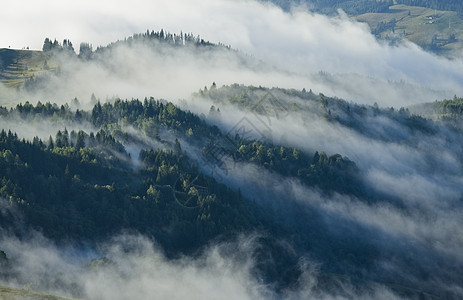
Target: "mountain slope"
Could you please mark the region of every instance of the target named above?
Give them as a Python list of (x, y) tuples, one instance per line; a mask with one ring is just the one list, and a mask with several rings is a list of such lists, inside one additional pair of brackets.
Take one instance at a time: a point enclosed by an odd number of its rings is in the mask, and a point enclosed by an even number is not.
[(22, 50), (4, 49), (0, 49), (0, 83), (4, 83), (7, 87), (18, 88), (22, 88), (25, 81), (34, 77), (39, 76), (44, 73), (55, 70), (57, 66), (51, 56), (41, 51)]
[(48, 294), (40, 293), (28, 290), (0, 286), (0, 299), (5, 300), (61, 300), (70, 300), (73, 298), (62, 297)]
[(393, 39), (405, 38), (427, 50), (446, 56), (451, 56), (456, 55), (463, 45), (462, 41), (463, 37), (463, 22), (460, 14), (452, 11), (441, 11), (423, 7), (399, 5), (390, 6), (388, 13), (369, 13), (356, 16), (357, 20), (368, 23), (374, 34), (380, 38)]
[(341, 9), (356, 20), (367, 23), (376, 37), (395, 43), (405, 38), (426, 50), (448, 57), (461, 57), (460, 50), (463, 46), (463, 21), (462, 17), (463, 7), (459, 1), (412, 1), (408, 0), (396, 1), (380, 1), (374, 0), (350, 1), (330, 1), (295, 0), (293, 1), (270, 1), (288, 10), (292, 5), (303, 4), (315, 12), (330, 15), (337, 15), (337, 10)]
[[(18, 285), (35, 282), (40, 290), (68, 290), (72, 296), (94, 298), (126, 298), (135, 289), (139, 298), (150, 298), (167, 285), (181, 293), (185, 285), (193, 290), (213, 290), (224, 282), (232, 290), (244, 290), (250, 298), (380, 298), (460, 298), (463, 255), (461, 172), (463, 168), (462, 129), (437, 118), (428, 119), (409, 109), (358, 104), (305, 89), (289, 89), (238, 84), (218, 86), (213, 79), (218, 74), (249, 74), (249, 64), (254, 69), (251, 78), (263, 70), (270, 72), (275, 69), (228, 47), (213, 45), (191, 35), (171, 35), (162, 31), (144, 33), (79, 56), (68, 52), (46, 52), (60, 63), (60, 69), (26, 81), (24, 94), (18, 93), (16, 103), (10, 107), (0, 107), (0, 248), (8, 259), (8, 268), (1, 268), (3, 279), (16, 281)], [(151, 97), (139, 101), (135, 95), (154, 92), (158, 95), (165, 84), (177, 89), (194, 86), (185, 98), (172, 102)], [(97, 95), (114, 95), (116, 90), (132, 96), (127, 101), (115, 96), (102, 101), (86, 87), (106, 86), (107, 90), (98, 90)], [(459, 109), (459, 99), (440, 105), (455, 114)], [(177, 283), (191, 274), (201, 282), (188, 280), (184, 286)], [(65, 97), (53, 92), (66, 90)], [(60, 104), (49, 102), (43, 99), (56, 99)], [(112, 288), (100, 289), (100, 282)], [(334, 79), (320, 72), (320, 77)], [(196, 71), (182, 73), (183, 68)]]
[[(423, 236), (411, 234), (419, 243), (410, 243), (397, 232), (390, 232), (379, 224), (371, 226), (367, 215), (349, 216), (349, 210), (358, 207), (374, 215), (384, 208), (396, 216), (417, 210), (430, 217), (441, 219), (440, 210), (429, 211), (425, 203), (418, 205), (412, 199), (396, 190), (389, 190), (369, 179), (372, 170), (379, 169), (385, 177), (390, 171), (390, 159), (371, 151), (379, 145), (387, 156), (389, 151), (400, 160), (403, 168), (430, 170), (439, 162), (439, 157), (433, 157), (435, 151), (449, 152), (458, 145), (458, 135), (446, 132), (447, 145), (428, 147), (445, 131), (440, 123), (411, 115), (405, 110), (396, 111), (358, 105), (312, 92), (234, 85), (201, 90), (190, 104), (213, 103), (208, 116), (199, 117), (170, 103), (152, 99), (96, 103), (90, 111), (49, 104), (18, 104), (14, 110), (0, 110), (5, 126), (20, 128), (18, 121), (45, 124), (51, 120), (60, 128), (49, 140), (34, 139), (24, 142), (12, 132), (1, 131), (1, 195), (8, 200), (3, 210), (2, 227), (25, 237), (30, 228), (41, 231), (49, 238), (59, 241), (88, 241), (96, 244), (121, 230), (134, 230), (155, 238), (169, 256), (196, 253), (204, 244), (255, 231), (265, 234), (260, 241), (264, 246), (256, 254), (256, 271), (264, 280), (284, 293), (302, 273), (297, 261), (308, 252), (312, 258), (320, 263), (320, 289), (329, 289), (345, 276), (361, 289), (373, 282), (397, 289), (399, 294), (412, 297), (417, 291), (442, 296), (449, 291), (432, 281), (439, 279), (454, 282), (455, 278), (436, 265), (422, 265), (423, 260), (432, 259), (456, 274), (460, 272), (458, 266), (452, 265), (454, 254), (429, 249), (426, 239), (439, 239), (443, 243), (449, 242), (423, 229)], [(261, 133), (266, 125), (275, 137), (290, 115), (295, 126), (301, 122), (310, 139), (294, 139), (290, 134), (279, 140), (244, 133), (253, 125)], [(326, 127), (320, 134), (330, 140), (330, 126), (343, 132), (343, 139), (361, 141), (342, 145), (340, 138), (326, 149), (310, 150), (320, 143), (316, 135), (317, 127)], [(427, 180), (432, 186), (435, 177), (450, 180), (445, 184), (450, 191), (455, 191), (452, 170), (435, 169)], [(401, 159), (403, 149), (427, 157), (426, 164)], [(248, 122), (231, 128), (225, 122), (231, 114)], [(380, 263), (393, 260), (399, 271), (391, 271)], [(326, 155), (336, 149), (344, 149), (354, 161), (338, 154)], [(362, 138), (367, 140), (367, 149), (362, 150)], [(443, 201), (453, 202), (452, 196), (445, 196)], [(23, 213), (23, 218), (17, 218), (17, 210)], [(95, 128), (91, 132), (79, 128)], [(434, 274), (430, 281), (425, 274)]]

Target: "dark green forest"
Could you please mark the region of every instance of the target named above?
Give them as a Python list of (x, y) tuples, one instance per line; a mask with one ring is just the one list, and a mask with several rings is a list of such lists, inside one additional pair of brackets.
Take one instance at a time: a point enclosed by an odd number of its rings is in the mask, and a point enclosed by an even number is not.
[[(220, 106), (230, 103), (242, 110), (261, 117), (274, 116), (276, 105), (281, 112), (306, 113), (309, 109), (320, 115), (326, 122), (349, 128), (373, 139), (398, 142), (412, 145), (419, 142), (409, 136), (437, 136), (441, 124), (413, 114), (404, 108), (398, 109), (360, 105), (309, 91), (234, 85), (217, 88), (214, 83), (211, 88), (198, 91), (194, 96), (213, 101), (209, 116), (199, 116), (166, 101), (152, 98), (113, 101), (102, 103), (98, 100), (90, 110), (79, 108), (79, 101), (75, 98), (70, 105), (20, 103), (13, 108), (0, 107), (0, 117), (10, 122), (23, 121), (53, 121), (58, 129), (46, 139), (36, 137), (27, 141), (12, 130), (1, 130), (0, 135), (0, 193), (3, 203), (0, 227), (26, 239), (32, 229), (57, 242), (97, 243), (121, 231), (138, 232), (155, 239), (170, 257), (196, 253), (203, 245), (247, 233), (259, 232), (261, 246), (256, 253), (256, 272), (266, 283), (274, 285), (277, 291), (288, 289), (301, 275), (298, 259), (309, 250), (313, 259), (322, 263), (319, 289), (338, 287), (349, 277), (349, 283), (360, 288), (372, 281), (389, 282), (397, 280), (397, 273), (383, 273), (376, 263), (378, 256), (413, 263), (413, 275), (421, 278), (427, 271), (427, 266), (417, 267), (416, 257), (408, 254), (398, 258), (396, 250), (387, 247), (379, 254), (374, 237), (377, 233), (351, 221), (337, 218), (338, 230), (329, 230), (327, 224), (332, 217), (309, 206), (281, 198), (268, 203), (254, 199), (253, 194), (228, 187), (226, 181), (218, 181), (211, 172), (224, 169), (224, 164), (252, 165), (280, 178), (291, 179), (328, 197), (339, 194), (358, 199), (367, 203), (393, 203), (401, 208), (400, 201), (366, 187), (356, 163), (341, 154), (327, 153), (321, 149), (311, 152), (223, 131), (213, 123), (221, 118)], [(377, 118), (387, 118), (401, 125), (401, 130), (378, 133), (371, 122)], [(86, 124), (95, 130), (69, 130), (64, 124)], [(443, 109), (457, 111), (452, 104), (443, 101)], [(413, 291), (401, 288), (397, 291), (404, 295), (414, 295)], [(139, 151), (136, 155), (128, 149), (137, 144)], [(278, 99), (297, 99), (289, 105)], [(407, 287), (407, 277), (400, 277), (402, 284)], [(281, 239), (292, 245), (289, 252)], [(136, 131), (126, 130), (129, 123)]]
[[(254, 224), (249, 209), (240, 196), (208, 177), (201, 177), (208, 187), (207, 194), (196, 194), (197, 209), (186, 210), (175, 201), (172, 187), (181, 174), (198, 173), (197, 166), (182, 153), (179, 142), (174, 143), (172, 150), (148, 149), (141, 152), (139, 158), (144, 168), (137, 170), (132, 166), (132, 158), (125, 152), (123, 144), (116, 140), (113, 134), (126, 138), (123, 134), (116, 130), (112, 133), (103, 129), (119, 119), (145, 121), (141, 126), (155, 126), (152, 124), (166, 124), (167, 119), (171, 128), (181, 127), (179, 119), (185, 124), (189, 114), (182, 112), (178, 119), (166, 117), (172, 112), (173, 105), (150, 101), (145, 106), (139, 101), (118, 101), (113, 105), (96, 105), (91, 113), (76, 111), (72, 113), (64, 108), (49, 104), (33, 106), (27, 103), (7, 113), (25, 118), (56, 116), (81, 120), (87, 119), (102, 128), (96, 132), (60, 130), (46, 141), (35, 138), (31, 141), (21, 140), (15, 133), (2, 131), (1, 136), (2, 157), (1, 162), (2, 181), (1, 196), (25, 212), (32, 227), (43, 230), (44, 234), (52, 238), (67, 239), (80, 238), (93, 239), (110, 235), (124, 228), (152, 234), (162, 241), (163, 226), (173, 232), (169, 239), (175, 249), (194, 247), (219, 233), (242, 230)], [(177, 246), (175, 240), (183, 244)], [(151, 134), (156, 135), (154, 128)], [(3, 225), (9, 225), (7, 220)]]
[[(78, 109), (74, 112), (64, 106), (59, 107), (54, 104), (18, 104), (15, 109), (2, 108), (1, 113), (4, 118), (15, 117), (25, 119), (56, 117), (71, 121), (90, 122), (100, 130), (93, 132), (59, 130), (45, 142), (36, 137), (31, 141), (20, 139), (16, 133), (1, 131), (2, 160), (0, 195), (25, 211), (33, 227), (42, 229), (45, 234), (52, 238), (93, 238), (111, 234), (122, 228), (131, 228), (152, 234), (157, 238), (161, 237), (161, 223), (168, 227), (175, 223), (186, 247), (198, 245), (220, 233), (239, 231), (256, 224), (251, 213), (252, 209), (242, 197), (199, 171), (196, 162), (190, 159), (177, 139), (173, 142), (162, 140), (159, 132), (166, 129), (175, 132), (179, 137), (200, 145), (202, 141), (226, 139), (217, 127), (211, 127), (198, 117), (182, 110), (169, 103), (145, 99), (144, 103), (138, 100), (126, 101), (120, 100), (102, 105), (98, 102), (90, 113)], [(236, 161), (254, 163), (284, 176), (295, 177), (310, 186), (318, 186), (327, 191), (354, 192), (356, 168), (354, 163), (338, 154), (328, 156), (323, 152), (310, 155), (297, 149), (236, 138), (239, 147), (222, 148), (225, 153)], [(199, 174), (207, 187), (208, 192), (203, 194), (193, 190), (186, 193), (196, 193), (197, 209), (185, 210), (175, 202), (173, 191), (176, 180), (186, 174)], [(139, 157), (132, 158), (125, 150), (123, 144), (138, 139), (122, 131), (119, 125), (123, 122), (133, 124), (152, 138), (166, 145), (167, 149), (147, 149), (140, 152)], [(206, 159), (214, 159), (207, 151), (208, 145), (204, 142), (202, 149)], [(135, 169), (133, 160), (141, 160), (141, 169)], [(175, 221), (184, 218), (183, 225)]]
[[(307, 153), (294, 148), (238, 138), (232, 144), (221, 131), (190, 112), (181, 110), (171, 103), (152, 99), (143, 100), (117, 100), (113, 103), (97, 103), (91, 111), (71, 110), (68, 105), (58, 105), (49, 103), (32, 105), (28, 101), (11, 109), (0, 108), (1, 118), (28, 120), (62, 119), (68, 122), (88, 122), (95, 126), (95, 132), (76, 131), (63, 128), (44, 141), (36, 137), (31, 140), (22, 139), (14, 132), (2, 130), (0, 134), (0, 195), (9, 209), (1, 216), (1, 227), (25, 238), (31, 229), (41, 232), (50, 239), (60, 241), (98, 242), (123, 230), (136, 231), (155, 238), (170, 255), (193, 251), (211, 240), (248, 232), (266, 232), (272, 237), (265, 242), (270, 246), (260, 255), (277, 255), (283, 260), (275, 266), (263, 261), (262, 269), (277, 268), (265, 276), (283, 286), (298, 276), (298, 272), (290, 272), (284, 277), (277, 276), (278, 272), (287, 272), (297, 260), (293, 254), (281, 253), (275, 239), (288, 230), (287, 224), (270, 221), (274, 212), (263, 209), (237, 190), (232, 190), (200, 169), (201, 164), (189, 157), (178, 140), (184, 140), (199, 148), (208, 164), (216, 164), (219, 169), (222, 161), (208, 150), (212, 142), (220, 141), (221, 149), (233, 162), (255, 164), (282, 176), (294, 178), (309, 186), (315, 186), (329, 193), (336, 191), (344, 193), (361, 194), (356, 183), (357, 169), (354, 162), (338, 154), (328, 155), (323, 152)], [(146, 136), (164, 146), (150, 149), (140, 138), (123, 131), (123, 123), (134, 125)], [(140, 143), (144, 145), (138, 157), (130, 157), (123, 144)], [(166, 130), (178, 138), (168, 141), (163, 137)], [(19, 223), (17, 213), (24, 215)], [(302, 235), (303, 244), (309, 241)], [(321, 231), (317, 235), (327, 235)]]

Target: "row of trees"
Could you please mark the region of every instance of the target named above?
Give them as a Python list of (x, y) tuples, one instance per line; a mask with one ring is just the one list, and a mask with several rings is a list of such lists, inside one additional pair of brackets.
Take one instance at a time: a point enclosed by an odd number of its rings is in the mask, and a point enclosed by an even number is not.
[(165, 31), (162, 29), (159, 31), (151, 31), (147, 30), (146, 33), (140, 34), (135, 34), (127, 39), (125, 39), (129, 41), (146, 40), (154, 40), (168, 43), (174, 45), (181, 45), (179, 46), (188, 45), (197, 45), (210, 46), (215, 45), (207, 41), (206, 41), (198, 35), (196, 36), (191, 33), (183, 33), (182, 30), (179, 34), (175, 33), (172, 33)]
[[(44, 43), (42, 49), (43, 51), (48, 53), (53, 52), (62, 52), (71, 54), (75, 54), (75, 50), (71, 41), (67, 39), (64, 39), (62, 44), (61, 44), (55, 39), (52, 41), (49, 37), (45, 38)], [(80, 44), (79, 51), (79, 57), (84, 58), (90, 58), (93, 50), (92, 49), (92, 45), (84, 42)]]
[[(181, 32), (178, 34), (174, 33), (170, 33), (162, 29), (159, 31), (147, 31), (146, 33), (136, 34), (127, 38), (123, 41), (119, 41), (111, 44), (105, 47), (99, 47), (93, 52), (93, 47), (90, 43), (82, 42), (80, 45), (78, 54), (79, 58), (88, 59), (92, 58), (94, 54), (101, 53), (121, 43), (126, 43), (130, 44), (136, 42), (140, 42), (144, 43), (151, 42), (160, 42), (169, 44), (175, 46), (186, 46), (190, 45), (195, 46), (214, 46), (216, 45), (203, 39), (198, 35), (196, 36), (191, 33), (185, 33)], [(61, 45), (55, 38), (53, 41), (47, 37), (44, 41), (42, 49), (45, 52), (61, 52), (75, 54), (75, 51), (72, 43), (70, 40), (64, 39)], [(227, 48), (231, 48), (228, 45)], [(221, 46), (225, 45), (219, 44)]]
[[(379, 139), (390, 140), (394, 132), (379, 132), (369, 121), (376, 117), (382, 116), (400, 124), (400, 131), (396, 127), (397, 133), (396, 138), (403, 137), (402, 131), (403, 127), (411, 132), (419, 131), (425, 134), (435, 133), (437, 124), (418, 115), (411, 114), (408, 108), (403, 107), (396, 109), (392, 107), (380, 108), (376, 103), (372, 105), (362, 105), (351, 103), (336, 97), (328, 97), (321, 93), (317, 95), (311, 91), (290, 89), (268, 88), (248, 86), (235, 84), (228, 86), (224, 86), (219, 89), (202, 90), (195, 95), (210, 99), (218, 105), (227, 102), (243, 110), (257, 114), (264, 120), (268, 117), (285, 118), (293, 114), (298, 115), (306, 111), (322, 116), (329, 122), (334, 122), (359, 132), (373, 139)], [(326, 76), (329, 81), (329, 75), (321, 72), (321, 76)], [(295, 99), (302, 101), (297, 104)]]
[(434, 113), (441, 114), (447, 114), (452, 115), (452, 116), (461, 118), (463, 115), (463, 98), (459, 98), (455, 96), (454, 99), (450, 100), (437, 101), (433, 103), (432, 104), (432, 108), (434, 111)]
[(110, 151), (114, 151), (122, 155), (127, 155), (124, 147), (122, 143), (118, 141), (108, 132), (101, 128), (95, 135), (92, 131), (88, 134), (82, 130), (76, 131), (72, 130), (69, 135), (69, 133), (65, 127), (64, 131), (58, 130), (58, 131), (54, 140), (50, 135), (46, 145), (42, 143), (42, 141), (36, 137), (32, 140), (34, 144), (42, 145), (44, 146), (40, 148), (45, 148), (45, 146), (50, 150), (57, 148), (75, 148), (75, 150), (79, 150), (86, 147), (93, 148), (102, 148)]
[[(4, 111), (3, 115), (6, 116), (9, 114), (13, 114), (17, 113), (23, 118), (30, 118), (39, 117), (43, 118), (56, 117), (65, 119), (69, 119), (73, 113), (70, 110), (69, 105), (57, 105), (56, 103), (46, 102), (44, 105), (42, 102), (38, 101), (36, 105), (31, 104), (28, 100), (24, 104), (22, 103), (17, 104), (16, 107), (12, 108), (9, 110), (3, 107), (0, 107), (0, 110)], [(79, 111), (76, 112), (78, 115)]]

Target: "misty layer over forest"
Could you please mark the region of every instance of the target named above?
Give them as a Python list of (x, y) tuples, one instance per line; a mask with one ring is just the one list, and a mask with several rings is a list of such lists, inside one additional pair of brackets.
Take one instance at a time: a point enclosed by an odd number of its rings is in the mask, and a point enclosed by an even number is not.
[[(414, 299), (459, 299), (463, 297), (463, 191), (463, 132), (462, 63), (431, 54), (406, 41), (392, 46), (375, 39), (367, 27), (342, 14), (327, 10), (329, 1), (314, 1), (313, 9), (331, 16), (321, 15), (291, 5), (283, 10), (266, 2), (219, 0), (222, 5), (202, 7), (229, 21), (223, 10), (247, 16), (232, 35), (225, 31), (223, 41), (212, 42), (193, 33), (148, 30), (102, 46), (45, 38), (41, 51), (0, 49), (0, 294), (37, 292), (64, 297), (88, 299)], [(248, 19), (259, 12), (261, 23), (252, 25)], [(373, 4), (372, 9), (382, 10), (388, 1)], [(236, 36), (237, 43), (228, 45), (230, 36)]]

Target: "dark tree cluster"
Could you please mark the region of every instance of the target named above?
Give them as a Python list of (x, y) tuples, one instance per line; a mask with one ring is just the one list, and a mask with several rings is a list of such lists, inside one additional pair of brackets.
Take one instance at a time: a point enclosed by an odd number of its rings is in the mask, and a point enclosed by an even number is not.
[(45, 37), (44, 43), (42, 49), (45, 52), (58, 51), (62, 51), (71, 53), (75, 53), (73, 45), (71, 41), (67, 39), (64, 39), (62, 44), (59, 43), (55, 38), (53, 42), (52, 41), (52, 40), (47, 37), (46, 39)]
[(183, 135), (187, 133), (189, 138), (204, 136), (216, 136), (220, 133), (218, 129), (207, 125), (206, 122), (191, 112), (182, 110), (177, 107), (172, 103), (158, 100), (145, 98), (143, 102), (138, 100), (132, 100), (130, 101), (117, 99), (112, 103), (104, 103), (103, 105), (99, 102), (93, 107), (90, 117), (91, 122), (96, 126), (102, 126), (105, 124), (116, 124), (120, 122), (125, 122), (135, 125), (147, 135), (153, 137), (158, 137), (158, 133), (161, 128), (166, 128), (178, 131)]
[(387, 22), (381, 21), (378, 23), (377, 27), (373, 30), (372, 31), (373, 34), (378, 35), (386, 31), (390, 31), (394, 32), (396, 24), (396, 20), (394, 17), (393, 19)]
[(93, 53), (93, 57), (98, 57), (105, 54), (106, 52), (115, 47), (122, 44), (128, 45), (143, 44), (155, 47), (160, 43), (170, 46), (177, 47), (221, 47), (224, 49), (229, 50), (232, 48), (221, 43), (215, 44), (203, 39), (199, 35), (195, 35), (191, 33), (171, 33), (161, 29), (160, 31), (148, 30), (144, 33), (136, 34), (126, 38), (122, 41), (118, 41), (110, 44), (104, 47), (98, 47)]
[(72, 114), (69, 110), (69, 106), (67, 104), (58, 106), (56, 103), (45, 102), (47, 103), (43, 104), (39, 100), (36, 105), (31, 104), (31, 103), (27, 101), (23, 104), (21, 103), (17, 104), (15, 108), (10, 109), (10, 113), (18, 113), (22, 118), (37, 117), (51, 117), (56, 116), (64, 119), (68, 119)]
[(192, 45), (199, 46), (197, 45), (207, 46), (211, 46), (215, 45), (203, 39), (198, 35), (196, 36), (191, 33), (186, 33), (180, 32), (179, 34), (167, 32), (162, 29), (157, 32), (153, 30), (150, 32), (148, 29), (146, 33), (139, 34), (135, 34), (131, 37), (127, 38), (127, 41), (131, 42), (132, 41), (150, 41), (148, 40), (164, 42), (173, 45), (181, 46), (188, 45)]
[(437, 101), (433, 104), (433, 108), (436, 113), (443, 114), (448, 114), (454, 116), (459, 117), (463, 116), (463, 98), (454, 97), (454, 99), (450, 100)]
[[(187, 209), (177, 203), (174, 197), (172, 186), (182, 173), (200, 173), (186, 157), (178, 155), (171, 151), (157, 150), (142, 151), (141, 158), (146, 168), (140, 171), (131, 170), (116, 162), (109, 162), (84, 141), (79, 149), (72, 147), (72, 136), (76, 135), (76, 145), (80, 136), (88, 141), (88, 136), (82, 132), (68, 134), (67, 130), (58, 132), (54, 141), (47, 144), (35, 137), (32, 142), (20, 140), (16, 134), (2, 130), (0, 134), (0, 196), (18, 208), (26, 215), (27, 225), (43, 230), (47, 237), (58, 239), (80, 239), (93, 240), (109, 236), (124, 228), (130, 228), (155, 237), (168, 249), (190, 249), (221, 233), (245, 230), (255, 222), (250, 213), (252, 210), (239, 195), (208, 177), (201, 175), (207, 184), (207, 191), (197, 196), (197, 202), (192, 209)], [(100, 131), (95, 136), (95, 141), (105, 142), (109, 137)], [(6, 219), (2, 219), (2, 226), (7, 229), (13, 225)]]

